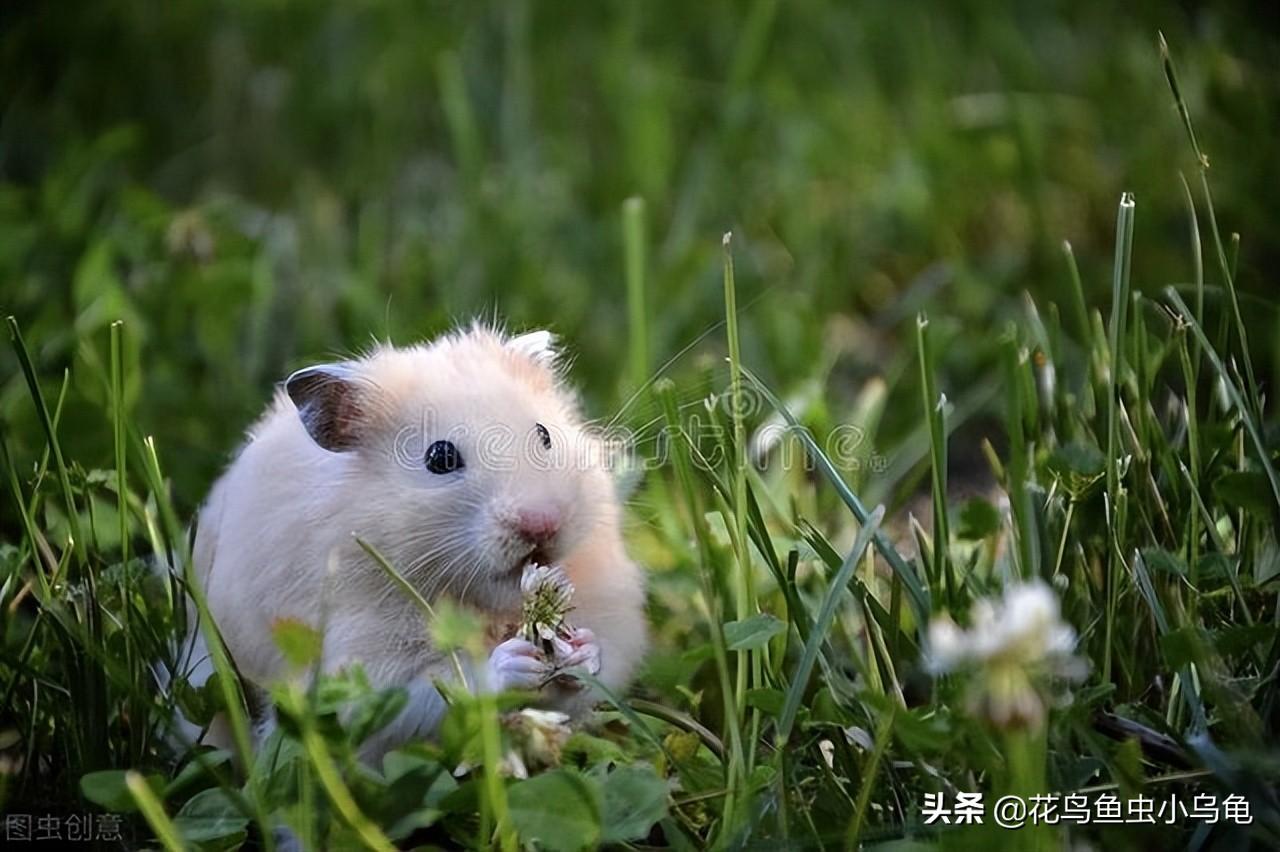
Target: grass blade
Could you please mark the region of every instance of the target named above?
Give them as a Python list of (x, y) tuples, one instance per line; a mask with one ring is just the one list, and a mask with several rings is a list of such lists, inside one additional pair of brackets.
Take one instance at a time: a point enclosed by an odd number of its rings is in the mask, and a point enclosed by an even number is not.
[(882, 504), (872, 511), (860, 530), (845, 561), (829, 585), (814, 625), (814, 630), (805, 646), (802, 657), (788, 687), (782, 711), (777, 722), (779, 748), (785, 748), (797, 712), (818, 655), (818, 650), (831, 624), (840, 595), (849, 581), (868, 546), (874, 540), (884, 516), (884, 508)]
[[(370, 821), (359, 808), (328, 751), (322, 737), (315, 729), (307, 713), (302, 715), (303, 724), (300, 732), (304, 749), (321, 785), (343, 819), (356, 833), (366, 848), (380, 852), (393, 852), (396, 848), (377, 826)], [(305, 700), (300, 693), (300, 688), (294, 684), (294, 703), (300, 706), (305, 705)]]
[(1069, 241), (1063, 240), (1062, 247), (1064, 257), (1067, 263), (1071, 288), (1071, 309), (1080, 334), (1080, 341), (1087, 350), (1092, 328), (1089, 320), (1080, 273), (1072, 245)]
[(1217, 220), (1212, 194), (1208, 179), (1209, 159), (1200, 146), (1195, 133), (1189, 110), (1183, 97), (1170, 51), (1164, 35), (1159, 33), (1159, 46), (1164, 73), (1196, 158), (1200, 174), (1200, 182), (1209, 222), (1209, 226), (1220, 268), (1229, 298), (1236, 333), (1239, 340), (1241, 359), (1244, 363), (1246, 383), (1245, 397), (1248, 401), (1250, 414), (1258, 418), (1262, 417), (1263, 407), (1250, 353), (1247, 333), (1240, 308), (1238, 295), (1235, 285), (1235, 259), (1238, 248), (1238, 234), (1232, 234), (1232, 252), (1230, 257), (1224, 246)]
[(112, 324), (110, 331), (110, 368), (112, 425), (117, 486), (121, 563), (127, 563), (129, 558), (129, 531), (126, 480), (127, 463), (123, 379), (121, 357), (123, 329), (123, 323), (118, 321)]
[[(787, 422), (813, 459), (822, 474), (833, 486), (842, 500), (862, 525), (869, 523), (871, 515), (845, 482), (828, 457), (817, 444), (812, 435), (766, 385), (748, 369), (743, 368), (743, 374)], [(928, 623), (931, 610), (928, 593), (911, 563), (901, 556), (886, 536), (878, 532), (872, 537), (876, 548), (889, 564), (906, 588), (910, 598), (918, 631)]]
[(929, 426), (933, 522), (933, 547), (935, 575), (941, 577), (949, 607), (955, 605), (956, 583), (949, 554), (950, 535), (947, 508), (947, 475), (946, 398), (937, 391), (935, 369), (928, 318), (922, 313), (917, 318), (917, 342), (925, 418)]
[[(757, 611), (754, 583), (754, 570), (748, 533), (747, 480), (747, 452), (744, 420), (745, 406), (742, 390), (742, 367), (733, 258), (730, 233), (725, 233), (722, 239), (724, 292), (730, 383), (730, 410), (733, 444), (732, 471), (732, 517), (725, 520), (732, 522), (734, 533), (734, 549), (737, 559), (735, 591), (736, 614), (739, 621), (744, 621)], [(737, 666), (734, 696), (737, 715), (742, 720), (746, 714), (746, 694), (752, 684), (762, 684), (761, 653), (754, 651), (737, 652)], [(748, 739), (745, 752), (746, 764), (741, 770), (747, 775), (754, 764), (756, 737), (760, 722), (758, 709), (751, 711), (751, 728), (753, 735)]]
[(78, 513), (68, 471), (56, 433), (56, 429), (41, 391), (34, 367), (15, 317), (9, 315), (7, 319), (13, 346), (29, 389), (31, 397), (54, 459), (55, 465), (64, 499), (72, 536), (72, 547), (79, 565), (87, 571), (87, 558), (84, 538), (80, 530)]
[(135, 771), (128, 771), (125, 777), (126, 785), (135, 802), (163, 847), (170, 852), (182, 852), (186, 848), (176, 826), (165, 812), (162, 804), (141, 774)]
[(1276, 503), (1276, 512), (1280, 515), (1280, 480), (1271, 459), (1259, 425), (1248, 409), (1245, 397), (1221, 359), (1208, 340), (1202, 328), (1174, 288), (1170, 285), (1165, 291), (1166, 297), (1173, 305), (1192, 331), (1206, 356), (1221, 378), (1222, 386), (1241, 415), (1241, 420), (1257, 453), (1257, 457), (1266, 476)]
[(1130, 298), (1130, 271), (1135, 203), (1132, 193), (1123, 192), (1118, 207), (1112, 293), (1112, 309), (1108, 332), (1109, 353), (1107, 427), (1106, 484), (1110, 539), (1114, 544), (1110, 551), (1106, 576), (1105, 636), (1102, 681), (1109, 682), (1111, 675), (1115, 622), (1117, 615), (1123, 559), (1118, 545), (1125, 537), (1125, 501), (1121, 493), (1119, 459), (1117, 455), (1120, 450), (1119, 422), (1120, 398), (1125, 366), (1124, 350), (1127, 309)]
[(860, 779), (860, 785), (854, 814), (846, 836), (845, 849), (858, 849), (858, 841), (860, 837), (874, 782), (889, 742), (896, 710), (891, 703), (877, 730), (872, 753), (868, 761), (868, 767)]

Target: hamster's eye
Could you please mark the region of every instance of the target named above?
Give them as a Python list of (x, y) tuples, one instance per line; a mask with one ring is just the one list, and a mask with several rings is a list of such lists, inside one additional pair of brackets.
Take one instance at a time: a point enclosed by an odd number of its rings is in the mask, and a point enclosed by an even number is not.
[(434, 474), (444, 474), (456, 471), (465, 467), (465, 463), (458, 449), (451, 441), (441, 440), (435, 442), (429, 446), (425, 455), (425, 467)]
[(539, 423), (535, 423), (535, 430), (544, 448), (549, 450), (551, 447), (551, 437), (546, 427)]

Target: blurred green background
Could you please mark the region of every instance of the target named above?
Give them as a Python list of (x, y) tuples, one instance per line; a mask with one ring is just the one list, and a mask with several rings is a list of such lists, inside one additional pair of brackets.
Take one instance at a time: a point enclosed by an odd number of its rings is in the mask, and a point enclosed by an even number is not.
[[(1138, 196), (1133, 286), (1146, 292), (1191, 279), (1190, 239), (1179, 174), (1196, 168), (1160, 69), (1157, 29), (1168, 37), (1206, 151), (1224, 232), (1241, 232), (1240, 286), (1261, 293), (1280, 262), (1280, 167), (1272, 144), (1280, 124), (1280, 26), (1274, 4), (1070, 3), (604, 2), (159, 2), (5, 2), (0, 17), (0, 309), (17, 317), (55, 399), (64, 367), (73, 371), (62, 427), (68, 457), (108, 465), (111, 435), (102, 410), (108, 323), (124, 317), (130, 343), (132, 420), (156, 437), (181, 505), (193, 508), (277, 380), (298, 365), (362, 347), (375, 338), (409, 342), (475, 315), (502, 317), (515, 328), (548, 326), (565, 337), (591, 415), (612, 416), (637, 382), (628, 367), (621, 204), (633, 195), (647, 202), (648, 368), (653, 371), (721, 320), (720, 234), (734, 231), (746, 364), (785, 393), (808, 387), (838, 414), (870, 375), (889, 379), (888, 434), (919, 421), (912, 339), (916, 311), (928, 309), (941, 343), (942, 389), (956, 396), (988, 374), (999, 331), (1024, 312), (1021, 292), (1067, 304), (1063, 239), (1075, 247), (1092, 305), (1107, 305), (1116, 200), (1124, 189)], [(42, 442), (11, 351), (0, 353), (0, 408), (19, 459), (35, 459)], [(1246, 302), (1263, 374), (1275, 372), (1275, 314)], [(669, 369), (693, 377), (718, 355), (722, 333), (711, 334)], [(623, 414), (641, 424), (651, 411)]]

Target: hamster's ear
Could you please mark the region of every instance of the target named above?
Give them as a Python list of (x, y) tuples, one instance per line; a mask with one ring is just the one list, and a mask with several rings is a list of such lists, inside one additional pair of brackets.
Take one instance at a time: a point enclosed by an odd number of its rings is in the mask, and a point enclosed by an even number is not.
[(355, 372), (349, 365), (339, 363), (313, 366), (296, 371), (284, 381), (285, 389), (297, 409), (299, 417), (311, 438), (321, 447), (332, 452), (345, 452), (356, 446), (361, 418), (360, 389)]
[(538, 365), (549, 369), (554, 368), (558, 353), (555, 348), (556, 338), (551, 332), (544, 330), (538, 330), (520, 335), (510, 339), (506, 344), (509, 348), (528, 358)]

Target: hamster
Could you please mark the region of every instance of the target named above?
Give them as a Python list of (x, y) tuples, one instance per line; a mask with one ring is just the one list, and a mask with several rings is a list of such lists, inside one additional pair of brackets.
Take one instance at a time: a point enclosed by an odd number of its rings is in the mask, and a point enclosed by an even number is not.
[[(367, 758), (433, 732), (446, 707), (432, 680), (455, 677), (450, 659), (433, 648), (422, 613), (358, 544), (357, 537), (372, 545), (428, 601), (445, 595), (485, 615), (491, 626), (492, 654), (468, 679), (486, 689), (538, 689), (553, 666), (588, 665), (609, 689), (625, 688), (646, 648), (645, 589), (643, 571), (627, 556), (621, 534), (621, 510), (599, 438), (590, 431), (561, 373), (553, 336), (545, 330), (514, 336), (478, 324), (432, 342), (401, 348), (384, 345), (357, 359), (302, 369), (288, 377), (199, 512), (193, 555), (194, 575), (204, 590), (211, 614), (242, 677), (260, 688), (290, 674), (271, 632), (279, 619), (297, 619), (323, 632), (321, 668), (329, 673), (359, 663), (375, 687), (405, 687), (410, 700), (401, 714), (362, 749)], [(520, 619), (522, 568), (530, 562), (560, 566), (574, 586), (571, 633), (554, 661), (526, 640), (497, 634)], [(573, 713), (589, 703), (590, 693), (565, 690), (556, 679), (543, 689), (545, 703)], [(213, 672), (206, 655), (196, 649), (188, 679), (197, 686)]]

